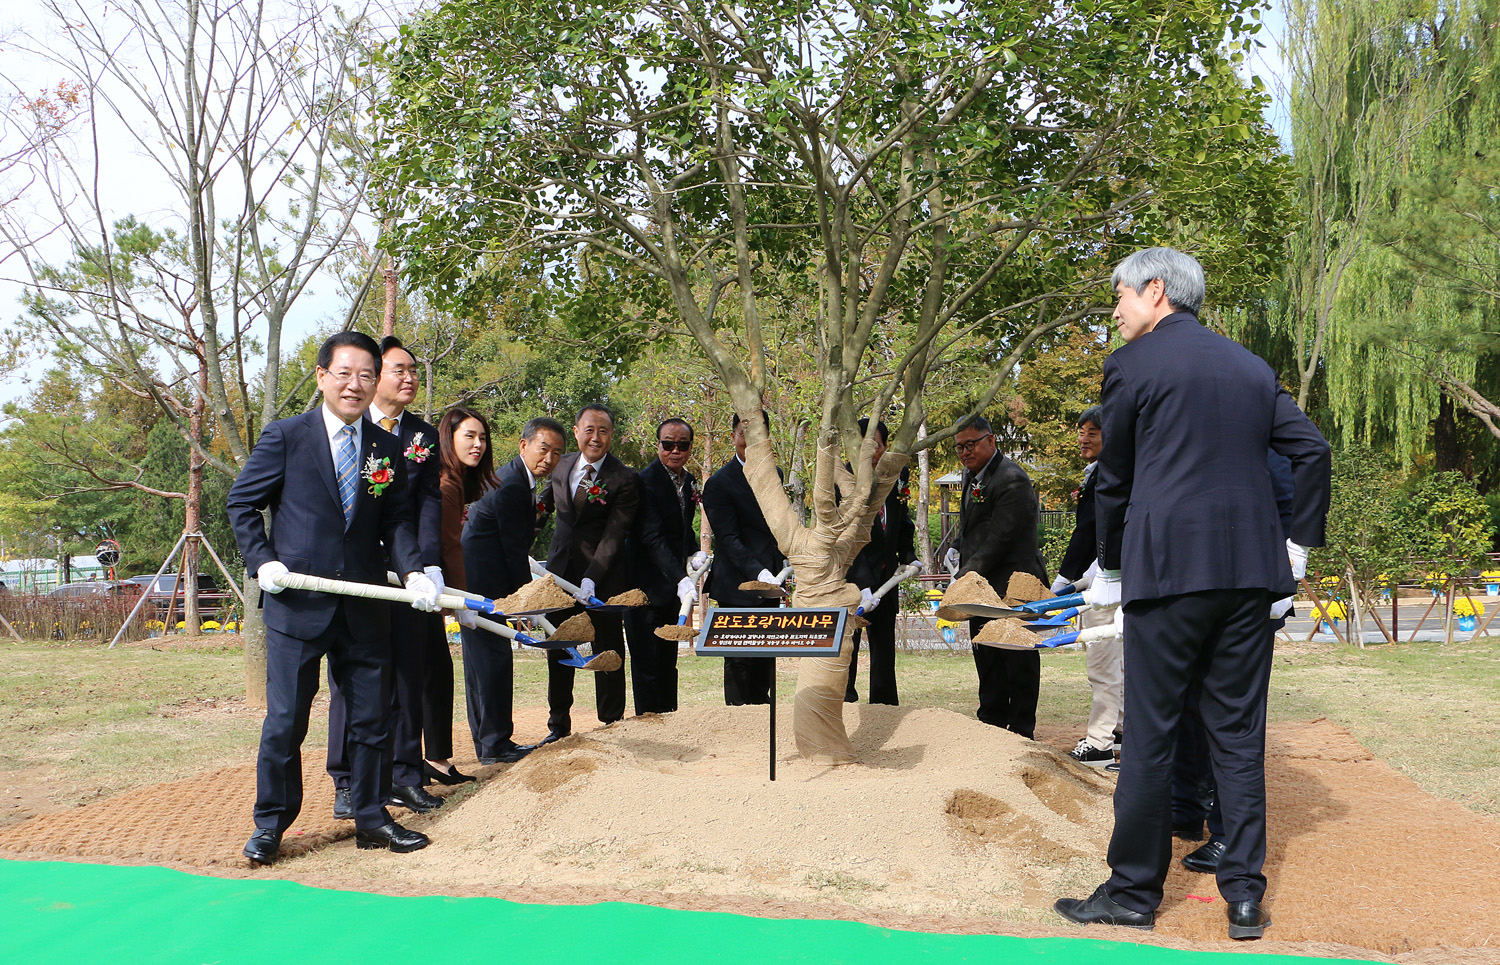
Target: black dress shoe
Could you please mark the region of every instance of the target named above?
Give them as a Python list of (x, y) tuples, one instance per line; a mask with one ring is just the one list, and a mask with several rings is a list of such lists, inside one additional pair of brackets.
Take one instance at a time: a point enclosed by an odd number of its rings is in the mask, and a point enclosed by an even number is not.
[(338, 820), (351, 820), (355, 817), (350, 787), (336, 787), (333, 811), (334, 818)]
[(281, 832), (269, 829), (258, 829), (252, 834), (242, 852), (250, 861), (262, 865), (271, 865), (276, 859), (278, 854), (282, 836)]
[(392, 786), (385, 802), (389, 806), (396, 806), (405, 808), (419, 814), (427, 813), (443, 805), (443, 800), (427, 792), (422, 787), (408, 786)]
[(387, 849), (395, 853), (406, 853), (424, 848), (430, 843), (430, 839), (422, 833), (410, 830), (394, 822), (372, 829), (357, 830), (355, 835), (357, 848), (362, 850), (377, 849)]
[(450, 770), (446, 773), (440, 771), (424, 760), (423, 765), (424, 776), (446, 786), (455, 786), (463, 783), (475, 781), (476, 777), (460, 773), (455, 766), (450, 764)]
[(1101, 885), (1088, 899), (1059, 899), (1054, 905), (1054, 910), (1067, 919), (1078, 924), (1091, 924), (1095, 923), (1116, 925), (1150, 931), (1154, 928), (1154, 912), (1142, 913), (1131, 911), (1112, 900), (1105, 891), (1105, 886)]
[(1200, 818), (1195, 820), (1174, 821), (1172, 828), (1172, 835), (1177, 838), (1190, 841), (1202, 841), (1205, 837), (1204, 820)]
[(1244, 901), (1229, 902), (1227, 910), (1229, 938), (1237, 940), (1261, 939), (1265, 929), (1272, 924), (1269, 914), (1263, 909), (1258, 901), (1248, 900)]
[(570, 732), (564, 732), (550, 731), (548, 735), (535, 746), (539, 747), (559, 741), (568, 736), (570, 736)]
[(482, 757), (479, 762), (483, 765), (491, 765), (503, 763), (515, 763), (527, 756), (535, 747), (527, 745), (513, 745), (494, 756)]
[(1225, 842), (1217, 836), (1211, 836), (1208, 842), (1182, 858), (1182, 865), (1189, 870), (1204, 873), (1215, 873), (1227, 847)]

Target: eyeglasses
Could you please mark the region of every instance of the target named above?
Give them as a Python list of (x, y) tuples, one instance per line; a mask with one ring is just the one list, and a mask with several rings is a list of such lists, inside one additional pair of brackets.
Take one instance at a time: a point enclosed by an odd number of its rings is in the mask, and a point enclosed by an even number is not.
[(659, 440), (659, 446), (662, 451), (669, 452), (675, 451), (690, 452), (692, 445), (692, 441)]
[(993, 437), (993, 433), (988, 433), (968, 442), (964, 442), (956, 443), (956, 449), (959, 454), (965, 454), (974, 451), (978, 445), (986, 439)]
[(368, 386), (374, 385), (377, 380), (376, 374), (368, 371), (361, 371), (357, 372), (346, 370), (334, 371), (322, 370), (324, 374), (338, 383), (348, 383), (352, 381), (358, 381), (361, 385)]

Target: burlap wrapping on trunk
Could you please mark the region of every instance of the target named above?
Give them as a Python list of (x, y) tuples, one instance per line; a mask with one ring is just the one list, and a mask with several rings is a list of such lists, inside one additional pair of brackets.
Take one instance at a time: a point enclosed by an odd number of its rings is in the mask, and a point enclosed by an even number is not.
[[(810, 526), (803, 526), (785, 497), (769, 441), (748, 444), (745, 459), (745, 475), (765, 513), (767, 524), (795, 571), (796, 585), (790, 602), (793, 607), (845, 607), (852, 616), (860, 601), (859, 590), (843, 578), (850, 563), (867, 541), (872, 523), (907, 457), (889, 452), (880, 460), (876, 498), (862, 509), (848, 503), (840, 507), (835, 496), (835, 480), (840, 477), (846, 492), (852, 492), (854, 479), (838, 460), (832, 447), (819, 447)], [(843, 701), (852, 647), (853, 626), (847, 625), (838, 657), (799, 658), (793, 721), (794, 737), (799, 753), (808, 760), (831, 764), (851, 763), (856, 758), (843, 721)]]

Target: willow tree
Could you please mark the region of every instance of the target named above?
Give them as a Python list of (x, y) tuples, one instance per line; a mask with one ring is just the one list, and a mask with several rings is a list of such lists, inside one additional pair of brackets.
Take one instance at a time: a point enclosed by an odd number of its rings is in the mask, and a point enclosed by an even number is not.
[(1496, 0), (1373, 0), (1361, 3), (1294, 0), (1289, 58), (1295, 71), (1290, 103), (1293, 148), (1302, 217), (1293, 235), (1278, 321), (1298, 354), (1303, 404), (1314, 376), (1326, 372), (1328, 401), (1341, 428), (1364, 442), (1394, 443), (1407, 459), (1427, 442), (1433, 421), (1454, 403), (1491, 422), (1497, 409), (1482, 393), (1487, 342), (1494, 342), (1494, 297), (1485, 293), (1500, 266), (1495, 236), (1494, 167), (1500, 94)]
[[(746, 476), (797, 577), (794, 604), (846, 606), (859, 600), (843, 576), (901, 468), (918, 448), (947, 441), (959, 426), (934, 427), (919, 441), (928, 376), (978, 340), (984, 350), (967, 356), (977, 412), (994, 400), (1039, 337), (1101, 311), (1109, 266), (1127, 249), (1159, 240), (1198, 251), (1222, 275), (1263, 273), (1276, 246), (1281, 172), (1273, 141), (1258, 119), (1265, 98), (1235, 75), (1236, 43), (1255, 28), (1247, 0), (1067, 0), (1042, 6), (1014, 1), (933, 5), (852, 0), (687, 4), (666, 0), (580, 0), (570, 2), (451, 0), (410, 24), (384, 54), (388, 80), (375, 172), (391, 248), (411, 281), (448, 308), (475, 311), (496, 293), (490, 266), (518, 256), (568, 295), (575, 326), (603, 337), (629, 332), (690, 336), (709, 361), (749, 430)], [(790, 278), (816, 291), (805, 350), (817, 370), (811, 515), (803, 525), (787, 502), (758, 412), (767, 387), (764, 306)], [(839, 709), (845, 658), (821, 664), (803, 660), (797, 704), (799, 749), (808, 756), (849, 759)], [(872, 469), (874, 434), (861, 438), (856, 420), (873, 412), (892, 423), (890, 452)], [(829, 740), (810, 739), (821, 717)]]

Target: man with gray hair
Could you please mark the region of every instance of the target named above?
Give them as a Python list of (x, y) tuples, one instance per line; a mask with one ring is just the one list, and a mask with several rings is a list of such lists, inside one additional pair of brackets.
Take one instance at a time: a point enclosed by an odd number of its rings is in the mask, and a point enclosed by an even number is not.
[[(1271, 603), (1292, 593), (1306, 565), (1307, 547), (1322, 545), (1330, 493), (1330, 451), (1327, 442), (1296, 405), (1266, 363), (1243, 347), (1201, 326), (1196, 317), (1204, 296), (1203, 270), (1193, 258), (1167, 247), (1135, 252), (1116, 268), (1112, 280), (1119, 300), (1113, 314), (1125, 343), (1105, 362), (1103, 378), (1103, 440), (1096, 491), (1099, 574), (1085, 596), (1094, 607), (1124, 606), (1124, 662), (1130, 671), (1120, 778), (1114, 797), (1115, 825), (1107, 856), (1112, 874), (1089, 898), (1056, 901), (1055, 909), (1070, 921), (1152, 929), (1171, 858), (1171, 776), (1176, 734), (1189, 694), (1196, 694), (1225, 822), (1224, 851), (1216, 870), (1232, 939), (1260, 938), (1271, 919), (1264, 909), (1266, 835), (1264, 758), (1267, 693), (1272, 656)], [(1294, 487), (1290, 539), (1284, 538), (1266, 454), (1269, 447), (1291, 459)]]
[[(1123, 725), (1124, 675), (1121, 637), (1116, 635), (1087, 645), (1086, 672), (1092, 694), (1087, 730), (1070, 754), (1073, 759), (1088, 766), (1105, 767), (1115, 762), (1114, 748)], [(1054, 593), (1059, 593), (1071, 586), (1087, 588), (1098, 569), (1095, 521), (1095, 486), (1099, 455), (1102, 448), (1102, 407), (1096, 405), (1085, 410), (1077, 421), (1079, 452), (1087, 464), (1078, 498), (1074, 531), (1059, 567), (1059, 574), (1052, 587)], [(1090, 609), (1080, 614), (1080, 626), (1086, 628), (1112, 623), (1113, 615)]]

